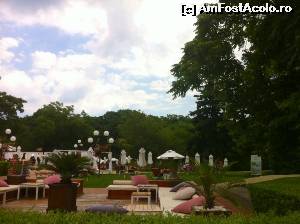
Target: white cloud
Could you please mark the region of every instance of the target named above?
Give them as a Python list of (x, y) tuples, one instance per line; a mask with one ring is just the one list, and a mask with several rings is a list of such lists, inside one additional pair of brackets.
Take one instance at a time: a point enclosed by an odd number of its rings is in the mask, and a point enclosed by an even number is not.
[(32, 52), (33, 67), (37, 69), (49, 69), (55, 65), (56, 63), (56, 55), (50, 52), (36, 51), (33, 54)]
[(156, 81), (152, 81), (150, 84), (150, 88), (156, 91), (166, 92), (171, 88), (171, 84), (170, 81), (166, 80), (154, 80)]
[[(16, 68), (6, 69), (5, 78), (0, 82), (0, 87), (17, 96), (24, 96), (28, 101), (28, 113), (32, 112), (43, 104), (58, 100), (75, 105), (78, 110), (83, 110), (95, 114), (108, 110), (122, 108), (130, 108), (154, 110), (156, 106), (160, 110), (172, 110), (172, 107), (178, 109), (182, 100), (172, 101), (172, 96), (166, 94), (170, 87), (170, 69), (173, 64), (179, 62), (184, 44), (193, 38), (193, 23), (197, 21), (195, 17), (181, 17), (181, 4), (187, 2), (170, 0), (158, 1), (153, 0), (115, 1), (76, 0), (54, 1), (52, 5), (45, 1), (31, 1), (27, 4), (17, 4), (17, 0), (0, 2), (0, 21), (7, 21), (24, 28), (37, 25), (55, 27), (69, 35), (84, 35), (89, 40), (82, 46), (73, 47), (85, 47), (86, 53), (79, 53), (72, 49), (65, 49), (59, 52), (44, 51), (31, 46), (32, 52), (27, 52), (32, 58), (32, 67), (23, 71)], [(0, 43), (0, 55), (7, 61), (12, 60), (16, 55), (9, 49), (19, 44), (11, 41), (2, 48)], [(193, 1), (198, 4), (204, 1)], [(24, 87), (20, 81), (24, 80)], [(146, 83), (142, 80), (151, 80)]]
[[(50, 4), (46, 7), (42, 5), (39, 9), (35, 7), (30, 8), (25, 4), (12, 4), (8, 1), (4, 1), (0, 2), (0, 19), (4, 21), (11, 21), (15, 23), (20, 26), (28, 26), (37, 25), (50, 26), (58, 28), (68, 33), (73, 34), (91, 35), (92, 34), (101, 33), (106, 30), (106, 15), (102, 8), (98, 7), (94, 7), (94, 5), (89, 2), (85, 1), (81, 1), (67, 0), (68, 1), (54, 2), (52, 6)], [(31, 2), (32, 5), (39, 4), (37, 0), (36, 2)], [(24, 8), (28, 10), (23, 11)]]
[(15, 38), (9, 37), (2, 37), (4, 38), (0, 38), (0, 65), (4, 63), (7, 63), (11, 61), (15, 56), (15, 54), (9, 49), (13, 48), (18, 47), (19, 43), (19, 40)]

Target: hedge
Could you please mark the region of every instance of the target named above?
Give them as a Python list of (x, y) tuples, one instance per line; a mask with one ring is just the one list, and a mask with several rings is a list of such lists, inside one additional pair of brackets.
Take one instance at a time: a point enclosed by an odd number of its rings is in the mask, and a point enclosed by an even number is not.
[(290, 211), (300, 211), (300, 178), (283, 178), (283, 179), (265, 182), (264, 183), (252, 184), (248, 186), (251, 196), (252, 204), (255, 211), (259, 213), (263, 213), (271, 211), (279, 215), (283, 215)]
[(0, 209), (0, 223), (19, 224), (23, 223), (28, 224), (99, 224), (118, 224), (122, 223), (139, 224), (141, 223), (146, 224), (158, 224), (162, 223), (173, 224), (173, 223), (180, 224), (252, 224), (296, 224), (300, 219), (300, 212), (295, 213), (291, 213), (285, 216), (277, 216), (270, 214), (255, 215), (251, 217), (239, 216), (232, 216), (227, 218), (223, 217), (210, 217), (206, 218), (201, 216), (188, 216), (184, 217), (174, 216), (150, 215), (100, 215), (82, 212), (72, 213), (46, 213), (30, 212), (12, 211)]

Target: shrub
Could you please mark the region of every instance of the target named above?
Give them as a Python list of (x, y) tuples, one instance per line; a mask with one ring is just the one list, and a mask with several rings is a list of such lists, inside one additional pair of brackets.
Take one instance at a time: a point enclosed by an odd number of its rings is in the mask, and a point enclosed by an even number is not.
[(7, 161), (0, 161), (0, 176), (7, 176), (9, 167), (9, 162)]
[(0, 209), (0, 223), (19, 224), (23, 223), (46, 224), (79, 224), (83, 223), (94, 224), (102, 223), (109, 224), (118, 224), (122, 223), (139, 224), (141, 223), (146, 224), (174, 223), (181, 224), (187, 224), (185, 223), (194, 224), (249, 224), (293, 224), (298, 223), (300, 216), (300, 212), (291, 213), (285, 216), (275, 216), (272, 214), (255, 215), (251, 217), (233, 216), (227, 218), (221, 217), (185, 216), (187, 217), (173, 216), (151, 215), (120, 215), (116, 214), (112, 215), (104, 215), (81, 212), (73, 213), (54, 213), (50, 212), (46, 213), (11, 211)]

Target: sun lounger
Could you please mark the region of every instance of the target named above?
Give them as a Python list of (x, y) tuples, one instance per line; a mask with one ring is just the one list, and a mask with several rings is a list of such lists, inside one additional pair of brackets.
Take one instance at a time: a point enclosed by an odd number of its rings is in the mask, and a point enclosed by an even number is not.
[(19, 200), (20, 193), (20, 189), (19, 185), (11, 185), (8, 187), (1, 187), (0, 190), (0, 194), (4, 195), (3, 196), (2, 203), (4, 206), (6, 202), (6, 196), (7, 192), (17, 191), (17, 200)]
[(133, 184), (131, 180), (113, 180), (113, 185), (133, 185)]
[(108, 199), (131, 199), (131, 196), (132, 192), (136, 192), (137, 191), (137, 187), (132, 185), (126, 185), (122, 184), (124, 185), (110, 185), (106, 188), (108, 191)]

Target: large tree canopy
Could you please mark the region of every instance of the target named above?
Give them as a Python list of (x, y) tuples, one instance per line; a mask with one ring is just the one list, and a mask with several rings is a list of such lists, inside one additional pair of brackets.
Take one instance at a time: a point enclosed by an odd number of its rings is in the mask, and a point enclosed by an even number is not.
[(20, 113), (24, 112), (23, 108), (23, 104), (27, 102), (26, 101), (20, 98), (19, 98), (9, 95), (5, 92), (0, 92), (0, 120), (5, 120), (10, 119), (17, 118), (17, 113), (20, 112)]
[[(198, 138), (207, 143), (205, 150), (213, 151), (217, 146), (213, 139), (220, 143), (231, 157), (239, 161), (243, 164), (249, 164), (249, 155), (254, 152), (262, 155), (266, 164), (277, 171), (299, 171), (300, 157), (300, 73), (300, 15), (297, 1), (251, 1), (251, 4), (259, 5), (268, 2), (275, 5), (291, 5), (294, 10), (292, 14), (237, 14), (199, 15), (196, 24), (196, 37), (190, 42), (186, 43), (181, 61), (173, 66), (172, 73), (176, 79), (173, 83), (170, 92), (176, 97), (185, 95), (188, 90), (198, 90), (197, 110), (192, 114), (197, 128)], [(247, 1), (221, 1), (230, 4)]]

